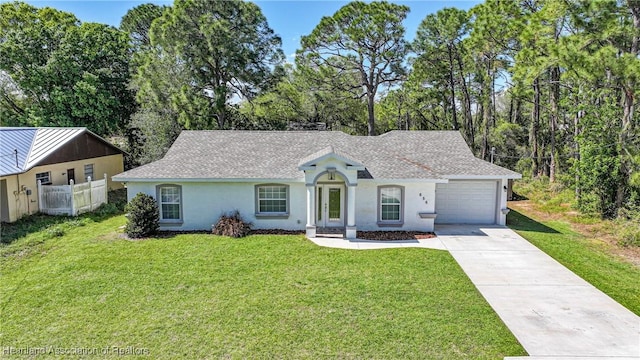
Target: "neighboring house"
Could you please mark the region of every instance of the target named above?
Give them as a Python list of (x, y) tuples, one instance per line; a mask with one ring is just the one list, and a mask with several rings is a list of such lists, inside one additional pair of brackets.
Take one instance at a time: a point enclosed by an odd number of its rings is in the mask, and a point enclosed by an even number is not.
[(341, 132), (183, 131), (163, 159), (114, 176), (112, 180), (126, 183), (129, 199), (141, 192), (153, 196), (159, 203), (162, 230), (192, 230), (209, 229), (222, 213), (237, 210), (258, 229), (305, 229), (310, 238), (325, 228), (334, 227), (343, 229), (347, 238), (354, 238), (357, 230), (409, 230), (432, 231), (436, 223), (461, 223), (506, 224), (507, 180), (521, 178), (520, 174), (475, 158), (460, 134), (453, 131), (394, 131), (375, 137), (351, 136)]
[[(2, 222), (13, 222), (21, 217), (38, 211), (37, 180), (41, 181), (43, 185), (65, 185), (72, 179), (76, 183), (85, 183), (89, 177), (95, 180), (103, 179), (105, 172), (109, 176), (123, 172), (123, 151), (85, 128), (23, 128), (1, 127), (0, 132), (0, 216)], [(109, 182), (108, 186), (113, 189), (122, 187), (121, 183)]]

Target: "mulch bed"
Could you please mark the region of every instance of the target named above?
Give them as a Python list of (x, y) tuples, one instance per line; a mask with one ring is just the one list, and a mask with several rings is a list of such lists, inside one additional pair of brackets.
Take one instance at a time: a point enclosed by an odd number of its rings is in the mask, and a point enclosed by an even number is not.
[[(357, 238), (361, 239), (370, 240), (387, 241), (412, 240), (433, 238), (437, 236), (432, 232), (404, 231), (357, 231)], [(250, 232), (251, 235), (257, 234), (278, 235), (304, 235), (306, 231), (294, 230), (270, 229), (255, 229)]]
[(294, 230), (272, 229), (255, 229), (250, 231), (250, 235), (301, 235), (305, 234), (305, 230)]
[[(433, 232), (403, 231), (357, 231), (357, 238), (367, 240), (389, 241), (410, 240), (427, 239), (437, 237)], [(250, 231), (250, 235), (304, 235), (306, 231), (298, 230), (268, 229), (255, 229)], [(196, 233), (203, 234), (212, 234), (208, 231), (159, 231), (153, 238), (171, 238), (180, 234), (192, 234)], [(146, 240), (147, 238), (132, 239), (123, 233), (119, 237), (134, 241)]]
[(437, 237), (433, 232), (404, 231), (357, 231), (357, 238), (361, 239), (372, 240), (386, 241), (401, 240), (410, 240), (427, 239)]
[[(211, 231), (201, 230), (179, 231), (160, 230), (153, 235), (148, 237), (134, 238), (130, 238), (127, 234), (123, 232), (124, 233), (119, 234), (119, 239), (120, 238), (132, 241), (140, 241), (152, 239), (169, 239), (181, 234), (211, 234)], [(121, 227), (122, 229), (125, 227)]]

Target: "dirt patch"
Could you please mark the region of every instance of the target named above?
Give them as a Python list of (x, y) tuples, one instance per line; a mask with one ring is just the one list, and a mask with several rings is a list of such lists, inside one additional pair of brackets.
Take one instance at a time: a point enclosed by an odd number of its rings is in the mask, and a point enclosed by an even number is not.
[(357, 231), (356, 237), (359, 239), (372, 240), (387, 241), (410, 240), (427, 239), (436, 237), (436, 235), (432, 232), (401, 231)]
[(615, 227), (607, 220), (603, 220), (593, 224), (586, 224), (574, 221), (579, 214), (577, 211), (568, 211), (563, 214), (550, 213), (538, 210), (535, 205), (529, 200), (524, 200), (520, 201), (512, 201), (508, 203), (508, 207), (540, 221), (564, 221), (570, 224), (572, 230), (586, 237), (591, 243), (598, 244), (604, 247), (607, 251), (620, 257), (637, 267), (640, 268), (640, 247), (631, 247), (621, 246), (618, 242), (618, 238), (614, 232)]

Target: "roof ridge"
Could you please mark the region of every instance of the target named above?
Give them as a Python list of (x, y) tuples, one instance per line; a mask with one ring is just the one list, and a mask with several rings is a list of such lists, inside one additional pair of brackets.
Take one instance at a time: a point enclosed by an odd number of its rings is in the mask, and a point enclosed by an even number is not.
[(296, 131), (288, 130), (248, 130), (226, 129), (207, 129), (199, 130), (185, 129), (181, 132), (190, 132), (194, 133), (199, 132), (225, 132), (248, 133), (284, 133), (297, 134), (301, 133), (314, 134), (326, 134), (330, 133), (335, 134), (339, 133), (351, 136), (354, 136), (339, 130), (329, 130), (325, 131), (311, 130), (294, 130)]
[(36, 142), (36, 140), (38, 136), (39, 129), (37, 128), (35, 128), (35, 134), (32, 139), (31, 142), (29, 149), (25, 157), (25, 160), (22, 167), (21, 171), (25, 171), (27, 168), (27, 164), (29, 164), (31, 156), (32, 150)]

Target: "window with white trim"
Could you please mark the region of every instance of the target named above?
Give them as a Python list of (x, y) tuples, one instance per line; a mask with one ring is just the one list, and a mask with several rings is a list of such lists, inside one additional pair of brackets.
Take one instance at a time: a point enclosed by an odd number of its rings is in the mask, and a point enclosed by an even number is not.
[(41, 180), (41, 184), (44, 185), (49, 185), (52, 183), (51, 178), (51, 173), (49, 172), (43, 172), (39, 173), (36, 173), (36, 183)]
[(403, 222), (404, 189), (400, 186), (379, 186), (378, 203), (378, 220), (380, 224), (402, 224)]
[(160, 221), (169, 222), (178, 222), (182, 220), (181, 186), (177, 185), (159, 185), (157, 188), (157, 196), (160, 214)]
[(95, 180), (94, 175), (94, 165), (92, 164), (85, 164), (84, 167), (84, 173), (85, 181), (89, 181), (89, 177), (92, 179), (90, 180)]
[(289, 189), (288, 185), (271, 184), (267, 185), (256, 185), (256, 215), (275, 216), (279, 216), (288, 215), (289, 209)]

